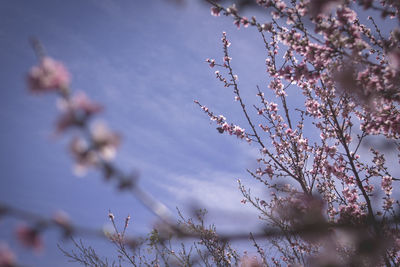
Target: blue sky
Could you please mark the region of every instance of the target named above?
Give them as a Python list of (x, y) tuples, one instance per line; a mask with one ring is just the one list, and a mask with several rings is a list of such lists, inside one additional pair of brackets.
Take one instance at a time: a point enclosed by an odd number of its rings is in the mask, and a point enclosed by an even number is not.
[[(188, 2), (185, 7), (179, 7), (167, 1), (57, 0), (24, 1), (20, 0), (0, 1), (0, 53), (1, 63), (0, 118), (2, 122), (0, 160), (2, 175), (0, 182), (0, 201), (48, 216), (60, 209), (66, 211), (74, 223), (99, 229), (108, 224), (107, 213), (110, 208), (121, 223), (128, 213), (133, 217), (130, 234), (145, 234), (157, 219), (131, 196), (119, 193), (112, 185), (103, 182), (99, 173), (92, 171), (83, 178), (78, 178), (72, 173), (73, 162), (66, 148), (71, 134), (56, 138), (52, 136), (58, 112), (55, 95), (35, 96), (27, 92), (25, 76), (30, 67), (36, 64), (36, 58), (28, 42), (29, 37), (34, 36), (40, 39), (49, 55), (65, 63), (72, 75), (72, 90), (84, 90), (89, 97), (105, 106), (106, 110), (100, 117), (113, 129), (122, 134), (123, 140), (115, 162), (125, 171), (137, 170), (140, 174), (140, 183), (143, 188), (161, 200), (172, 210), (178, 207), (185, 211), (195, 204), (210, 209), (210, 218), (220, 230), (226, 231), (247, 225), (255, 225), (257, 215), (240, 203), (241, 196), (237, 187), (237, 177), (250, 186), (255, 184), (246, 173), (246, 168), (254, 168), (257, 149), (230, 136), (220, 135), (204, 113), (192, 102), (195, 98), (219, 114), (224, 114), (228, 120), (248, 128), (230, 89), (225, 88), (215, 79), (214, 72), (204, 61), (207, 57), (222, 59), (221, 32), (226, 31), (231, 42), (232, 63), (239, 77), (243, 98), (254, 104), (257, 85), (266, 86), (263, 45), (255, 29), (236, 30), (230, 18), (215, 18), (210, 16), (209, 8), (195, 1)], [(17, 254), (20, 261), (28, 266), (72, 266), (56, 247), (56, 242), (61, 242), (57, 232), (45, 233), (45, 252), (36, 256), (18, 245), (13, 236), (13, 229), (19, 223), (8, 218), (0, 220), (0, 240), (6, 241)], [(115, 255), (113, 248), (106, 241), (86, 239), (88, 244), (92, 245), (105, 255)], [(71, 248), (70, 243), (64, 243), (65, 248)]]

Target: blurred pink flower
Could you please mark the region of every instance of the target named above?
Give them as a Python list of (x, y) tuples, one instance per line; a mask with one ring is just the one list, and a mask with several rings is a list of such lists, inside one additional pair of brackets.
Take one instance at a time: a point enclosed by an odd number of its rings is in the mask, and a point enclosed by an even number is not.
[(243, 27), (247, 28), (248, 27), (250, 23), (248, 19), (245, 17), (244, 16), (241, 20), (241, 22), (243, 25)]
[(215, 7), (211, 7), (211, 15), (216, 16), (220, 16), (220, 13), (221, 9), (217, 7), (213, 6)]
[(257, 257), (250, 257), (246, 255), (243, 257), (242, 257), (240, 266), (243, 267), (259, 267), (264, 266), (258, 261)]
[(103, 108), (101, 105), (93, 102), (88, 98), (84, 92), (78, 92), (70, 101), (62, 100), (59, 103), (59, 108), (65, 112), (59, 119), (57, 123), (57, 133), (61, 132), (72, 126), (79, 126), (85, 122), (90, 116), (100, 112)]
[(389, 52), (388, 55), (389, 66), (395, 70), (400, 70), (400, 47)]
[(70, 224), (70, 222), (69, 217), (67, 213), (61, 210), (59, 210), (54, 213), (52, 217), (53, 221), (59, 225), (65, 226)]
[(28, 75), (28, 81), (29, 87), (32, 92), (43, 92), (54, 91), (63, 88), (68, 87), (70, 80), (70, 76), (68, 72), (64, 66), (61, 62), (56, 61), (49, 57), (44, 57), (41, 61), (39, 65), (32, 67)]
[(13, 253), (5, 243), (0, 243), (0, 267), (9, 267), (16, 266), (16, 261), (15, 256)]
[(92, 133), (92, 138), (96, 148), (100, 153), (103, 158), (103, 159), (108, 160), (113, 159), (116, 153), (116, 150), (120, 143), (120, 135), (114, 132), (111, 132), (105, 124), (99, 122), (94, 125), (91, 131)]
[(71, 140), (69, 148), (72, 155), (75, 159), (76, 163), (74, 170), (75, 174), (79, 176), (84, 176), (86, 173), (86, 169), (91, 166), (95, 165), (98, 161), (97, 155), (94, 151), (90, 150), (88, 143), (83, 139), (79, 137), (76, 137)]
[(34, 249), (37, 251), (39, 251), (43, 249), (43, 242), (37, 230), (26, 225), (21, 225), (17, 227), (16, 232), (17, 239), (21, 242), (20, 243), (27, 247)]

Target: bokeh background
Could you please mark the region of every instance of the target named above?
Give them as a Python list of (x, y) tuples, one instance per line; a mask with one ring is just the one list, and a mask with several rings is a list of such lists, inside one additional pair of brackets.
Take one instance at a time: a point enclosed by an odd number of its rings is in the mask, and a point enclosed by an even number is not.
[[(67, 147), (73, 132), (54, 137), (55, 122), (59, 113), (54, 95), (34, 95), (28, 92), (25, 79), (27, 71), (38, 62), (28, 41), (33, 35), (42, 42), (48, 55), (65, 63), (72, 76), (72, 90), (82, 90), (92, 99), (104, 105), (105, 111), (98, 117), (124, 137), (115, 162), (125, 172), (136, 171), (140, 173), (140, 186), (163, 202), (175, 213), (176, 206), (189, 216), (192, 207), (203, 207), (209, 210), (208, 221), (213, 222), (222, 233), (257, 227), (257, 214), (251, 209), (240, 202), (242, 198), (237, 185), (238, 177), (246, 185), (253, 188), (254, 194), (261, 197), (267, 193), (258, 189), (245, 170), (256, 168), (257, 148), (230, 136), (218, 134), (215, 126), (193, 101), (197, 99), (217, 114), (224, 114), (229, 121), (248, 129), (240, 108), (230, 88), (224, 88), (206, 62), (206, 57), (222, 61), (221, 33), (225, 30), (231, 43), (232, 63), (236, 72), (244, 100), (249, 103), (256, 102), (256, 85), (266, 88), (265, 55), (262, 41), (255, 28), (237, 30), (230, 18), (211, 16), (209, 7), (199, 1), (186, 1), (183, 6), (162, 0), (135, 1), (113, 0), (1, 0), (0, 5), (0, 119), (1, 123), (0, 140), (0, 202), (48, 216), (59, 210), (65, 211), (73, 222), (82, 226), (100, 229), (109, 225), (108, 210), (112, 210), (121, 226), (128, 213), (133, 220), (128, 232), (133, 235), (145, 235), (158, 219), (130, 195), (120, 192), (111, 184), (106, 184), (99, 173), (91, 170), (84, 178), (76, 177), (72, 170), (74, 164)], [(71, 242), (63, 241), (57, 231), (46, 232), (44, 236), (45, 248), (41, 253), (35, 253), (20, 246), (15, 237), (15, 228), (21, 222), (10, 218), (0, 218), (0, 242), (6, 242), (16, 254), (19, 262), (26, 266), (80, 266), (69, 262), (56, 247), (57, 242), (68, 251), (73, 247)], [(108, 241), (83, 237), (84, 241), (105, 256), (115, 256), (116, 252)]]

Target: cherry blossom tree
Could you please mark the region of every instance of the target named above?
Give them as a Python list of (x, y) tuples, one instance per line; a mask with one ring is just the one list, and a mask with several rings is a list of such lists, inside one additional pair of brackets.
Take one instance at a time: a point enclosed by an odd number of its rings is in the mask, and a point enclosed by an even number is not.
[[(250, 19), (240, 15), (235, 5), (226, 8), (210, 1), (213, 6), (210, 13), (215, 16), (225, 15), (232, 17), (237, 28), (255, 26), (259, 31), (267, 52), (266, 67), (269, 78), (269, 87), (276, 99), (270, 97), (271, 93), (257, 87), (260, 104), (252, 105), (262, 121), (257, 126), (240, 94), (240, 87), (229, 52), (230, 43), (224, 32), (222, 38), (224, 60), (220, 64), (213, 59), (207, 60), (211, 68), (220, 67), (226, 74), (216, 71), (216, 76), (226, 88), (230, 86), (248, 122), (248, 132), (236, 125), (227, 123), (223, 116), (216, 116), (206, 107), (196, 102), (218, 126), (221, 133), (233, 134), (260, 147), (259, 169), (249, 171), (250, 175), (271, 191), (271, 199), (263, 200), (253, 195), (240, 183), (240, 188), (246, 200), (260, 211), (262, 219), (273, 228), (280, 228), (283, 233), (289, 233), (272, 242), (281, 254), (279, 258), (269, 259), (259, 250), (264, 264), (317, 265), (398, 265), (397, 202), (393, 192), (393, 184), (398, 180), (387, 162), (385, 153), (365, 141), (372, 136), (381, 136), (394, 147), (398, 149), (399, 119), (398, 107), (399, 77), (398, 59), (399, 43), (399, 29), (395, 26), (384, 36), (374, 17), (370, 15), (364, 23), (355, 11), (363, 7), (362, 16), (370, 11), (375, 16), (399, 21), (399, 3), (392, 1), (291, 1), (256, 1), (258, 5), (269, 10), (271, 17), (270, 21), (261, 24), (254, 16)], [(293, 87), (303, 94), (304, 105), (302, 109), (290, 107), (290, 93), (299, 98), (299, 93), (293, 93)], [(369, 148), (371, 155), (357, 154), (361, 149)], [(334, 227), (317, 227), (328, 223)], [(319, 132), (319, 139), (314, 133)]]
[[(270, 16), (264, 21), (245, 17), (235, 5), (227, 6), (209, 0), (212, 16), (228, 16), (237, 28), (255, 27), (265, 47), (266, 84), (255, 85), (254, 92), (258, 97), (259, 103), (248, 103), (242, 96), (239, 75), (234, 70), (235, 62), (230, 50), (231, 43), (226, 33), (222, 33), (222, 60), (210, 59), (205, 60), (222, 86), (231, 89), (248, 125), (236, 125), (233, 119), (215, 113), (198, 99), (193, 102), (216, 124), (217, 133), (231, 135), (259, 149), (258, 168), (246, 170), (269, 194), (268, 199), (253, 195), (242, 180), (238, 181), (244, 204), (253, 206), (259, 213), (259, 218), (266, 227), (262, 229), (249, 229), (230, 235), (220, 234), (215, 227), (204, 223), (205, 210), (200, 210), (194, 218), (187, 218), (179, 212), (178, 222), (163, 204), (141, 189), (133, 175), (118, 169), (111, 161), (120, 143), (120, 137), (103, 124), (91, 123), (93, 117), (101, 113), (102, 105), (93, 102), (83, 93), (73, 94), (69, 86), (69, 74), (63, 64), (42, 54), (39, 44), (35, 43), (40, 63), (29, 72), (28, 82), (31, 92), (36, 94), (55, 93), (61, 97), (61, 113), (56, 130), (61, 134), (69, 128), (78, 128), (80, 133), (70, 141), (70, 150), (76, 162), (76, 172), (81, 175), (88, 168), (97, 168), (108, 181), (113, 181), (120, 190), (129, 191), (160, 218), (160, 224), (146, 238), (131, 237), (125, 234), (131, 217), (125, 219), (122, 231), (118, 229), (114, 215), (110, 211), (109, 216), (115, 232), (104, 234), (118, 249), (119, 263), (112, 263), (103, 259), (90, 247), (74, 240), (78, 253), (63, 250), (66, 256), (87, 266), (122, 266), (128, 264), (135, 266), (240, 266), (398, 266), (400, 262), (399, 201), (395, 184), (400, 180), (396, 168), (400, 153), (386, 153), (380, 144), (389, 144), (392, 150), (399, 151), (400, 121), (399, 105), (400, 59), (400, 2), (392, 0), (373, 1), (267, 0), (258, 0), (253, 3)], [(39, 250), (41, 246), (40, 234), (49, 227), (58, 227), (67, 236), (75, 236), (81, 232), (104, 236), (101, 232), (76, 226), (64, 215), (58, 214), (49, 219), (42, 218), (40, 227), (20, 226), (17, 237), (24, 244)], [(0, 205), (0, 214), (35, 220), (35, 214)], [(15, 258), (7, 246), (0, 246), (0, 266), (16, 266)], [(252, 255), (235, 250), (230, 242), (238, 239), (254, 247), (256, 254)], [(293, 106), (292, 98), (301, 99), (302, 107)], [(238, 7), (245, 7), (251, 1), (240, 1)]]

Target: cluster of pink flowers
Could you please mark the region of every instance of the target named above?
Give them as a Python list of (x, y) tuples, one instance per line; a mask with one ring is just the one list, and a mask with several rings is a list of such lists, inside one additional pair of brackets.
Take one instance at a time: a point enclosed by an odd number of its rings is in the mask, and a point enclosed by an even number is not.
[(357, 202), (358, 198), (358, 193), (356, 189), (355, 188), (351, 189), (347, 187), (342, 191), (344, 197), (349, 204), (355, 204)]
[[(34, 66), (28, 74), (28, 78), (30, 89), (34, 92), (48, 92), (53, 91), (59, 93), (61, 97), (58, 103), (58, 105), (62, 113), (59, 118), (57, 124), (57, 133), (61, 133), (70, 128), (75, 127), (80, 128), (85, 133), (81, 136), (77, 136), (72, 139), (70, 143), (70, 151), (76, 162), (75, 173), (79, 175), (83, 175), (88, 167), (101, 165), (103, 161), (107, 161), (111, 159), (115, 156), (116, 150), (120, 142), (120, 136), (116, 133), (112, 132), (102, 123), (96, 123), (89, 131), (89, 120), (95, 115), (103, 110), (102, 106), (90, 100), (83, 92), (79, 92), (70, 97), (69, 86), (70, 81), (68, 72), (62, 63), (56, 61), (48, 57), (44, 57), (38, 66)], [(85, 135), (89, 132), (89, 136)]]
[(116, 133), (110, 131), (105, 124), (101, 123), (96, 123), (91, 130), (91, 134), (92, 138), (90, 143), (82, 137), (76, 137), (71, 140), (70, 147), (70, 151), (74, 158), (76, 162), (75, 173), (80, 176), (85, 174), (88, 167), (95, 166), (102, 163), (102, 161), (106, 161), (110, 160), (114, 158), (116, 153), (116, 149), (120, 142), (120, 136)]
[(392, 177), (388, 176), (383, 176), (382, 179), (382, 184), (381, 182), (382, 189), (385, 193), (386, 195), (390, 196), (392, 193), (392, 188), (393, 190), (392, 183)]
[(41, 93), (51, 91), (60, 90), (69, 86), (70, 80), (70, 76), (63, 64), (48, 57), (44, 57), (38, 66), (33, 67), (29, 73), (28, 78), (29, 87), (31, 91), (37, 93)]
[(368, 117), (364, 117), (364, 121), (362, 125), (362, 129), (369, 133), (369, 134), (376, 135), (382, 134), (389, 138), (396, 138), (400, 137), (400, 113), (394, 105), (390, 106), (385, 105), (379, 108), (379, 112), (374, 112), (368, 115)]
[(227, 132), (230, 135), (234, 135), (241, 139), (246, 139), (247, 141), (251, 141), (250, 140), (246, 134), (244, 129), (237, 125), (226, 123), (226, 118), (222, 115), (217, 116), (215, 115), (211, 112), (209, 110), (206, 106), (201, 105), (196, 99), (194, 102), (199, 105), (204, 112), (209, 116), (211, 120), (216, 122), (219, 127), (216, 129), (221, 133)]
[[(92, 101), (82, 92), (72, 95), (69, 88), (70, 80), (70, 76), (63, 64), (48, 57), (43, 57), (40, 61), (39, 65), (32, 68), (28, 74), (28, 85), (31, 92), (40, 93), (56, 93), (60, 97), (57, 103), (61, 113), (56, 126), (56, 132), (60, 134), (71, 128), (77, 129), (79, 134), (72, 138), (70, 145), (70, 151), (75, 160), (77, 165), (76, 169), (77, 173), (83, 174), (87, 167), (95, 167), (104, 172), (106, 178), (110, 178), (113, 174), (114, 169), (109, 162), (115, 155), (118, 146), (120, 142), (120, 136), (110, 130), (102, 123), (91, 123), (92, 117), (102, 111), (102, 106)], [(62, 212), (58, 212), (50, 219), (39, 219), (34, 215), (17, 210), (15, 215), (22, 217), (28, 224), (22, 224), (17, 227), (16, 232), (16, 238), (22, 245), (40, 252), (44, 248), (44, 243), (42, 237), (42, 233), (50, 227), (55, 226), (60, 229), (65, 237), (70, 237), (75, 230), (72, 226), (67, 215)], [(0, 247), (0, 266), (5, 267), (17, 266), (15, 257), (7, 248), (2, 245)], [(126, 181), (121, 181), (120, 187), (128, 185)], [(1, 206), (0, 212), (8, 212), (7, 207), (3, 210)]]

